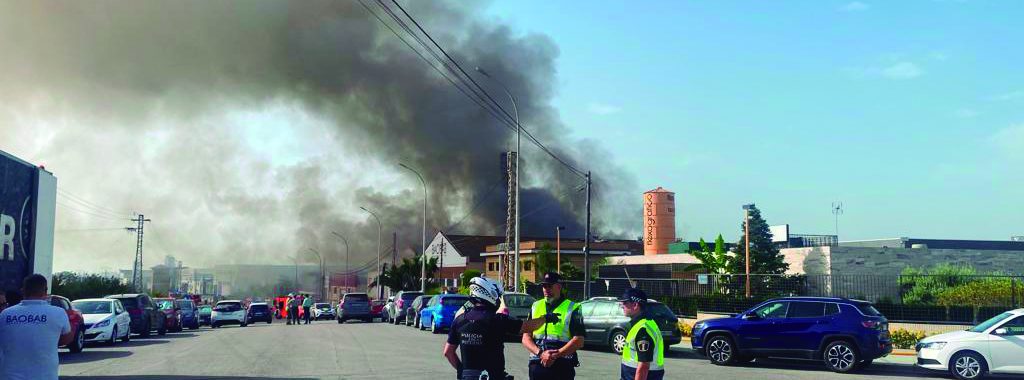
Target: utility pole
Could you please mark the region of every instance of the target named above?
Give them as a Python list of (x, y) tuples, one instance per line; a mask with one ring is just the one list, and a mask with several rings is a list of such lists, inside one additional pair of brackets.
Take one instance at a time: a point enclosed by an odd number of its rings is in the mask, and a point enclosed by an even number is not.
[(427, 187), (425, 181), (418, 171), (411, 168), (403, 163), (399, 163), (400, 166), (414, 173), (418, 178), (420, 180), (423, 187), (423, 193), (422, 224), (421, 252), (424, 256), (421, 262), (421, 285), (420, 292), (425, 292), (426, 280), (426, 258), (425, 254), (426, 244), (426, 226), (427, 204), (428, 200)]
[(754, 204), (747, 204), (742, 206), (745, 214), (744, 230), (745, 238), (745, 291), (747, 299), (751, 297), (750, 272), (750, 252), (749, 229), (750, 218), (749, 217), (750, 209), (754, 207)]
[(560, 232), (566, 228), (563, 226), (556, 226), (556, 249), (557, 263), (556, 272), (561, 273), (561, 265), (560, 244)]
[(129, 227), (125, 228), (128, 232), (137, 232), (137, 248), (133, 267), (132, 284), (132, 288), (137, 292), (145, 292), (140, 288), (144, 285), (142, 272), (143, 260), (143, 247), (144, 225), (145, 221), (150, 223), (151, 219), (145, 219), (143, 214), (138, 214), (137, 218), (132, 220), (137, 223), (137, 227)]
[(383, 296), (383, 288), (381, 282), (381, 275), (383, 271), (383, 268), (381, 264), (381, 235), (382, 225), (379, 218), (376, 214), (369, 210), (364, 207), (359, 207), (364, 211), (370, 214), (377, 221), (378, 227), (377, 260), (377, 287), (378, 299), (381, 299)]
[(586, 225), (585, 240), (583, 249), (584, 259), (584, 299), (590, 299), (591, 295), (591, 277), (590, 252), (591, 228), (591, 194), (592, 176), (589, 170), (586, 175), (586, 189), (587, 193), (586, 204)]

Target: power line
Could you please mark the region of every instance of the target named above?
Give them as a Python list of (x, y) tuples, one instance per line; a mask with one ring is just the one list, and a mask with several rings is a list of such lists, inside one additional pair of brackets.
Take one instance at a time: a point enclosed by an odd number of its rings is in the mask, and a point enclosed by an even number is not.
[(112, 214), (116, 216), (127, 215), (131, 213), (116, 210), (96, 204), (85, 199), (61, 188), (57, 188), (58, 193), (75, 202), (96, 210)]
[(65, 203), (59, 201), (56, 203), (66, 209), (80, 213), (86, 215), (101, 219), (119, 221), (128, 220), (128, 218), (120, 218), (94, 212), (80, 209), (71, 206)]

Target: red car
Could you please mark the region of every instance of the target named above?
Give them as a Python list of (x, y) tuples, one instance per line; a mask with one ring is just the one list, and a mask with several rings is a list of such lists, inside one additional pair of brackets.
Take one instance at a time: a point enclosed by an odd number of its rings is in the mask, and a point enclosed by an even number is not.
[(169, 331), (179, 332), (183, 330), (181, 310), (175, 306), (174, 298), (152, 298), (159, 311), (165, 314), (165, 328)]
[(71, 330), (74, 335), (74, 339), (66, 346), (71, 353), (78, 353), (82, 351), (85, 345), (84, 330), (84, 319), (82, 313), (72, 307), (70, 301), (64, 297), (56, 295), (50, 295), (50, 301), (51, 305), (64, 309), (67, 314), (70, 324)]
[(381, 300), (373, 300), (371, 303), (371, 318), (376, 319), (380, 318), (383, 323), (383, 310), (385, 306), (385, 301)]

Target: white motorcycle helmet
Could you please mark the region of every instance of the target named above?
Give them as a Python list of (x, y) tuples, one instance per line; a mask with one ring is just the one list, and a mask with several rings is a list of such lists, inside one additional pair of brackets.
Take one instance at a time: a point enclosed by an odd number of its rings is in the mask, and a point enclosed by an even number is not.
[(503, 292), (501, 284), (497, 281), (489, 279), (485, 277), (475, 277), (470, 280), (469, 289), (470, 297), (490, 304), (495, 307), (498, 307), (500, 303), (500, 299)]

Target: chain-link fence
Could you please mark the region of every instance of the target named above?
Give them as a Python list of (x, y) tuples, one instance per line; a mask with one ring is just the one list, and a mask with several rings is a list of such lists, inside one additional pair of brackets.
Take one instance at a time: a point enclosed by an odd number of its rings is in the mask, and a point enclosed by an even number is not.
[[(975, 323), (1007, 310), (1021, 307), (1024, 296), (1024, 276), (938, 275), (752, 275), (748, 278), (744, 275), (716, 275), (706, 274), (687, 279), (633, 279), (619, 278), (599, 279), (592, 281), (591, 296), (619, 296), (631, 284), (645, 291), (649, 297), (667, 304), (681, 315), (695, 315), (699, 312), (732, 314), (744, 311), (769, 298), (797, 296), (836, 297), (866, 300), (875, 303), (876, 308), (893, 321), (947, 323)], [(571, 299), (583, 299), (583, 281), (567, 281), (564, 288)], [(526, 288), (532, 296), (539, 297), (543, 294), (539, 286), (532, 285)]]

